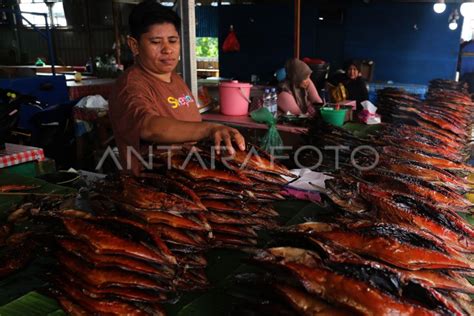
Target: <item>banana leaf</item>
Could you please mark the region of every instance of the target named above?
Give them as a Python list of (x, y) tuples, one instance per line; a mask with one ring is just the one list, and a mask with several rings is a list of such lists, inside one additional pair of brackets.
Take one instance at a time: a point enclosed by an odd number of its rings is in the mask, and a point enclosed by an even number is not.
[[(208, 256), (209, 264), (207, 270), (208, 276), (214, 288), (200, 295), (186, 295), (182, 297), (180, 301), (173, 305), (169, 305), (165, 306), (166, 310), (169, 315), (187, 316), (187, 315), (200, 316), (208, 316), (232, 314), (238, 315), (242, 306), (253, 300), (258, 300), (259, 295), (246, 288), (238, 288), (234, 281), (235, 276), (247, 273), (252, 273), (259, 270), (255, 266), (243, 263), (248, 256), (240, 251), (224, 250), (215, 250), (210, 252)], [(291, 225), (307, 221), (309, 219), (316, 219), (319, 214), (326, 214), (331, 211), (326, 207), (312, 203), (301, 201), (284, 201), (275, 203), (275, 208), (279, 212), (281, 220), (287, 225)], [(264, 234), (259, 234), (260, 243), (264, 246), (271, 240), (271, 236)]]
[(356, 136), (361, 138), (365, 138), (367, 137), (371, 134), (377, 131), (381, 128), (381, 125), (375, 124), (377, 125), (368, 125), (360, 123), (348, 122), (342, 126), (342, 128), (350, 132)]
[[(75, 190), (70, 188), (52, 184), (42, 180), (34, 178), (17, 175), (0, 175), (0, 185), (12, 184), (31, 185), (35, 185), (40, 186), (36, 189), (31, 190), (23, 191), (27, 193), (54, 194), (71, 194), (75, 192)], [(0, 222), (4, 219), (6, 215), (10, 210), (21, 202), (27, 195), (21, 195), (15, 192), (11, 193), (0, 193)]]
[(28, 293), (9, 303), (0, 307), (0, 315), (5, 316), (44, 316), (55, 312), (55, 315), (65, 315), (60, 313), (62, 312), (59, 307), (57, 303), (54, 299), (49, 298), (35, 291)]

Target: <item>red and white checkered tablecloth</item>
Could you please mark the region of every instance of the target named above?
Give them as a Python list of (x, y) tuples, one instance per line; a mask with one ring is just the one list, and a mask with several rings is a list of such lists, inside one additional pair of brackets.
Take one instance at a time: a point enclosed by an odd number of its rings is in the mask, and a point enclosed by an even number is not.
[(0, 168), (3, 168), (16, 165), (27, 162), (36, 160), (41, 161), (45, 159), (43, 149), (35, 147), (26, 146), (14, 144), (6, 143), (5, 145), (5, 149), (0, 150)]

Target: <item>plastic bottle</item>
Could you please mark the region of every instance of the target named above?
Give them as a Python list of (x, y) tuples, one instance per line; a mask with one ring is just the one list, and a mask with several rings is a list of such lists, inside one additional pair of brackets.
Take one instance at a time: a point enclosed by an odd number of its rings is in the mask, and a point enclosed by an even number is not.
[(271, 91), (271, 111), (274, 117), (278, 116), (277, 115), (278, 109), (277, 99), (278, 101), (278, 96), (276, 90), (276, 88), (272, 88)]
[(272, 113), (272, 106), (271, 101), (272, 103), (270, 89), (266, 88), (264, 91), (263, 98), (263, 107), (266, 108)]
[(95, 59), (95, 68), (93, 69), (97, 70), (104, 67), (104, 63), (102, 61), (101, 57), (97, 56)]
[(93, 68), (94, 66), (92, 61), (92, 57), (89, 57), (89, 58), (86, 64), (86, 72), (92, 74), (93, 72)]

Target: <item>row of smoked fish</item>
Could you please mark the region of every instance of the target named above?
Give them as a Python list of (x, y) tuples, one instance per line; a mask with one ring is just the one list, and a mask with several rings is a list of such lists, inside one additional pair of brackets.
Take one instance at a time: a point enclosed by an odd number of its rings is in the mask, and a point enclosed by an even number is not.
[[(391, 123), (384, 123), (376, 133), (363, 138), (336, 127), (315, 125), (307, 138), (325, 154), (320, 169), (333, 172), (334, 178), (326, 181), (326, 188), (321, 188), (334, 210), (332, 214), (316, 214), (299, 225), (277, 229), (274, 242), (269, 248), (255, 252), (252, 261), (262, 269), (259, 273), (240, 277), (240, 282), (250, 282), (275, 291), (264, 291), (270, 304), (255, 302), (252, 308), (257, 308), (267, 314), (269, 305), (280, 304), (282, 297), (288, 304), (279, 307), (282, 314), (321, 315), (474, 315), (474, 305), (470, 296), (474, 294), (474, 286), (465, 278), (474, 276), (474, 229), (461, 215), (470, 215), (473, 206), (464, 196), (473, 186), (466, 176), (474, 170), (464, 162), (470, 139), (470, 127), (474, 106), (463, 86), (452, 82), (437, 80), (431, 83), (427, 98), (423, 101), (400, 90), (388, 89), (380, 92), (378, 106)], [(306, 163), (319, 162), (314, 150), (305, 155)], [(323, 150), (327, 145), (341, 147), (336, 158), (333, 150)], [(365, 145), (367, 150), (361, 150), (351, 157), (352, 149)], [(374, 158), (374, 148), (378, 157)]]
[[(28, 245), (45, 246), (55, 260), (54, 271), (59, 271), (52, 274), (52, 291), (65, 311), (72, 315), (164, 315), (163, 303), (172, 303), (184, 292), (205, 290), (210, 287), (205, 271), (207, 264), (205, 252), (214, 247), (232, 248), (241, 247), (254, 247), (257, 242), (257, 230), (278, 227), (277, 214), (268, 202), (283, 199), (278, 193), (285, 181), (280, 175), (291, 175), (287, 169), (277, 164), (272, 165), (269, 157), (247, 152), (239, 152), (224, 166), (221, 155), (215, 159), (213, 168), (209, 164), (211, 156), (205, 145), (191, 149), (196, 152), (190, 156), (188, 148), (156, 155), (153, 159), (153, 172), (145, 172), (141, 177), (121, 176), (110, 177), (99, 183), (88, 193), (86, 198), (70, 199), (51, 197), (24, 203), (9, 215), (7, 228), (28, 222), (29, 231), (21, 233), (11, 231), (3, 237), (5, 254), (0, 265), (11, 269), (1, 277), (12, 273), (28, 263), (32, 256), (25, 253), (25, 260), (20, 262), (17, 255), (13, 252)], [(163, 169), (163, 162), (172, 163)], [(158, 169), (164, 170), (160, 175)]]
[(231, 158), (219, 155), (214, 157), (208, 144), (203, 144), (199, 147), (194, 147), (194, 153), (185, 148), (183, 149), (158, 155), (155, 169), (165, 168), (166, 177), (183, 184), (191, 189), (207, 210), (204, 216), (208, 222), (213, 234), (212, 244), (219, 247), (234, 248), (257, 245), (257, 230), (276, 227), (278, 214), (273, 208), (271, 202), (285, 199), (280, 193), (281, 187), (288, 182), (282, 176), (295, 177), (289, 171), (266, 153), (254, 146), (248, 145), (247, 151), (237, 151)]

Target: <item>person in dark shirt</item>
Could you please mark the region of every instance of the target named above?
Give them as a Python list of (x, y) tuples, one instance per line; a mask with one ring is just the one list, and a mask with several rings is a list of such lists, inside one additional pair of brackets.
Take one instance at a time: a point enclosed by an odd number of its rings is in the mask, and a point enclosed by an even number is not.
[(346, 73), (341, 73), (337, 74), (329, 81), (335, 86), (340, 83), (342, 83), (346, 89), (348, 94), (347, 100), (353, 100), (357, 101), (359, 108), (362, 101), (368, 100), (368, 91), (367, 84), (365, 80), (361, 75), (360, 68), (360, 64), (356, 61), (352, 60), (347, 62), (344, 68)]

